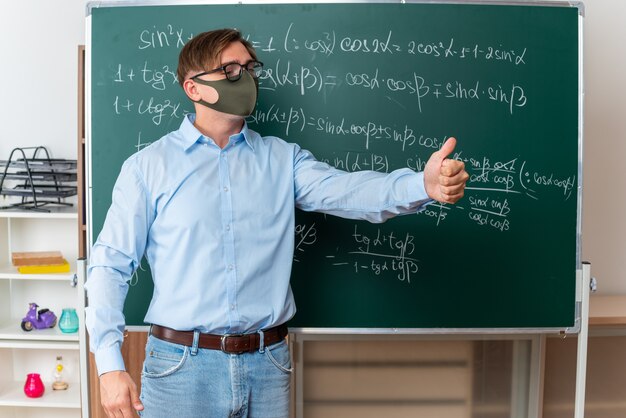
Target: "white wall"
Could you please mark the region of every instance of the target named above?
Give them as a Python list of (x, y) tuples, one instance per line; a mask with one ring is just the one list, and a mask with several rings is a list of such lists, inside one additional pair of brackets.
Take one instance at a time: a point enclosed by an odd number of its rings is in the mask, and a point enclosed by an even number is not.
[(626, 3), (622, 0), (587, 0), (586, 5), (584, 55), (585, 77), (585, 134), (583, 205), (583, 259), (592, 262), (592, 274), (599, 280), (599, 294), (626, 294), (626, 178), (624, 157), (626, 153), (626, 35)]
[[(0, 95), (0, 159), (8, 157), (9, 150), (16, 146), (47, 145), (56, 157), (76, 158), (76, 120), (77, 45), (84, 44), (84, 26), (85, 0), (33, 0), (11, 1), (2, 0), (0, 4), (0, 79), (2, 83)], [(599, 281), (599, 292), (605, 294), (626, 294), (626, 215), (626, 176), (622, 168), (626, 147), (626, 9), (624, 0), (588, 0), (586, 4), (584, 56), (585, 78), (585, 132), (583, 226), (583, 259), (592, 262), (592, 271)]]
[(84, 43), (85, 0), (24, 0), (16, 1), (1, 0), (0, 5), (0, 125), (0, 159), (7, 159), (12, 148), (19, 146), (45, 145), (55, 158), (77, 158), (77, 46)]

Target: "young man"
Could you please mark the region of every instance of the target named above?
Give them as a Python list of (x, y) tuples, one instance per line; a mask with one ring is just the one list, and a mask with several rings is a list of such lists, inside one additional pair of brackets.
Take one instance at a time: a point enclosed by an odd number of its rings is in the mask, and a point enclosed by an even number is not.
[[(462, 197), (468, 176), (462, 162), (446, 159), (456, 146), (453, 138), (431, 156), (422, 174), (404, 168), (388, 174), (372, 172), (346, 173), (316, 160), (309, 152), (275, 137), (263, 137), (248, 128), (244, 120), (253, 110), (257, 100), (257, 80), (262, 68), (251, 45), (236, 31), (228, 29), (202, 33), (187, 43), (179, 55), (178, 78), (187, 96), (195, 103), (195, 114), (187, 115), (178, 129), (126, 160), (113, 191), (113, 199), (103, 228), (91, 252), (88, 283), (87, 325), (100, 377), (102, 403), (109, 417), (131, 417), (136, 409), (144, 417), (288, 417), (291, 363), (285, 338), (287, 322), (296, 311), (289, 283), (294, 244), (294, 207), (379, 223), (398, 214), (414, 213), (432, 199), (452, 204)], [(152, 324), (146, 351), (140, 399), (136, 385), (125, 371), (120, 351), (124, 327), (123, 306), (129, 280), (144, 254), (150, 263), (155, 291), (145, 321)]]

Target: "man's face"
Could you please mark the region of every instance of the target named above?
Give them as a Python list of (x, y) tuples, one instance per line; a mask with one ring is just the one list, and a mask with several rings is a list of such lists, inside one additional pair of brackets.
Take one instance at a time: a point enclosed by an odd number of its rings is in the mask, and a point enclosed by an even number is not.
[[(209, 68), (204, 69), (204, 71), (210, 71), (231, 63), (245, 64), (253, 60), (250, 54), (244, 45), (240, 42), (231, 42), (222, 52), (219, 61), (215, 63)], [(209, 104), (214, 104), (218, 102), (219, 98), (219, 94), (215, 88), (199, 83), (193, 83), (195, 88), (194, 89), (199, 94), (198, 98), (201, 98)], [(226, 74), (222, 71), (217, 71), (209, 74), (205, 74), (198, 77), (200, 80), (209, 81), (216, 81), (226, 79)]]

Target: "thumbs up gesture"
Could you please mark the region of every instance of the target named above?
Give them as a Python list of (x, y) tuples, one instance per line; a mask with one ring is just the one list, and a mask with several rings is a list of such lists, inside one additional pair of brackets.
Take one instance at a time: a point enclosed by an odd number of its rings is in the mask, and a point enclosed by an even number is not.
[(449, 138), (443, 145), (440, 150), (433, 153), (429, 159), (424, 169), (424, 180), (426, 191), (429, 197), (442, 203), (454, 203), (463, 197), (465, 186), (469, 176), (465, 169), (463, 162), (446, 158), (453, 152), (456, 145), (456, 138)]

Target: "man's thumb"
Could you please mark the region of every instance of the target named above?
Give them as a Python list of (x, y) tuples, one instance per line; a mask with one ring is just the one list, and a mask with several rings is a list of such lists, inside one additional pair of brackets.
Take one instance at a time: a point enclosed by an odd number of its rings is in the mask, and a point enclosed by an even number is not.
[(446, 141), (442, 146), (438, 152), (437, 152), (442, 161), (447, 157), (454, 151), (456, 144), (457, 140), (453, 137), (449, 137)]
[(131, 402), (135, 410), (143, 410), (143, 405), (139, 398), (139, 396), (137, 390), (133, 388), (132, 390), (131, 388)]

